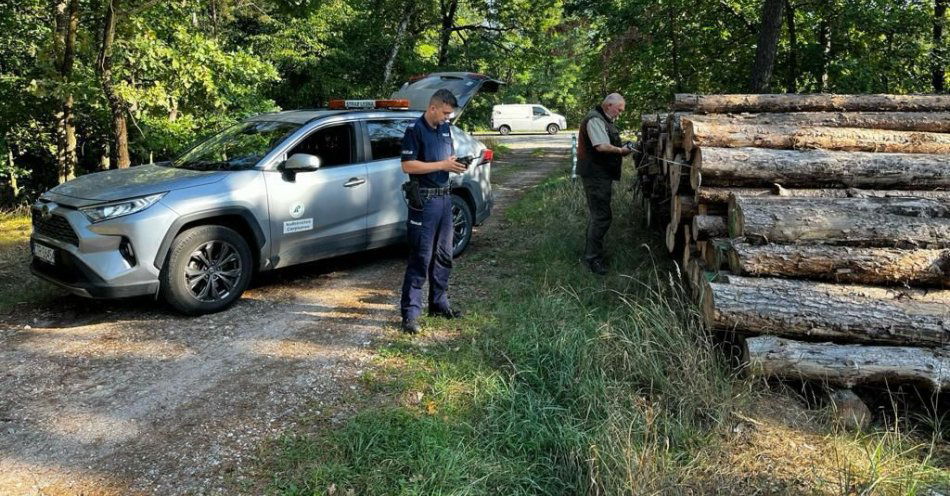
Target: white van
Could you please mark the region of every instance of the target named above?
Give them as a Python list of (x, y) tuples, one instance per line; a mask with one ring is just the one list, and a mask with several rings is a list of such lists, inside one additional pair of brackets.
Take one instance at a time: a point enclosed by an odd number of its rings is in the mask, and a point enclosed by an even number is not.
[(550, 134), (555, 134), (560, 130), (566, 128), (566, 121), (565, 116), (552, 112), (540, 104), (502, 104), (493, 106), (491, 128), (505, 135), (513, 131), (527, 131), (532, 132), (545, 131)]

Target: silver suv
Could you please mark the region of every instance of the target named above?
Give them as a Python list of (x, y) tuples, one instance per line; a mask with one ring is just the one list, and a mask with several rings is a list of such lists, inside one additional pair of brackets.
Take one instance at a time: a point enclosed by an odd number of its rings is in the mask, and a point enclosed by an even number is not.
[[(497, 91), (500, 82), (472, 73), (435, 73), (407, 83), (392, 97), (410, 100), (408, 110), (346, 109), (297, 110), (258, 115), (228, 128), (198, 144), (170, 162), (88, 174), (49, 190), (33, 206), (32, 273), (79, 295), (97, 298), (161, 295), (175, 308), (190, 315), (224, 310), (242, 294), (254, 273), (404, 242), (407, 210), (401, 186), (407, 179), (400, 166), (401, 140), (407, 125), (422, 114), (432, 93), (442, 87), (453, 91), (460, 103), (455, 119), (478, 90)], [(493, 202), (490, 181), (491, 150), (456, 127), (451, 128), (457, 156), (474, 158), (467, 172), (451, 176), (456, 256), (467, 247), (474, 227), (489, 217)]]

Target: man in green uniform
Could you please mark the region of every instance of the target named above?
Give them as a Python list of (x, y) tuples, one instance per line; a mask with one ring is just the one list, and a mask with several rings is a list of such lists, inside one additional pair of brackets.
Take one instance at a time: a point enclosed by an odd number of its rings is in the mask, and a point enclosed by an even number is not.
[(580, 124), (578, 136), (577, 165), (577, 173), (582, 179), (589, 211), (584, 260), (590, 270), (599, 275), (605, 275), (607, 271), (605, 260), (604, 239), (612, 219), (611, 202), (613, 182), (620, 179), (623, 156), (632, 153), (632, 149), (622, 146), (620, 132), (614, 122), (625, 107), (625, 102), (621, 94), (613, 93), (605, 98), (602, 103), (590, 111)]

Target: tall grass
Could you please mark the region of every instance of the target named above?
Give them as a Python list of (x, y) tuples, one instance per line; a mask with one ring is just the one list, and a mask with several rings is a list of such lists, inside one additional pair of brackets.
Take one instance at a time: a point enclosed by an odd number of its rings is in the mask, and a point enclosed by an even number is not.
[[(469, 303), (470, 313), (456, 333), (457, 324), (434, 319), (425, 324), (429, 334), (453, 331), (450, 341), (397, 340), (385, 351), (379, 372), (367, 384), (397, 396), (419, 389), (423, 401), (364, 411), (333, 435), (316, 437), (289, 437), (284, 440), (275, 490), (287, 494), (319, 494), (332, 488), (349, 488), (359, 494), (644, 494), (667, 490), (682, 482), (696, 450), (709, 444), (727, 408), (721, 399), (734, 397), (733, 384), (698, 326), (695, 313), (682, 306), (678, 288), (651, 255), (649, 238), (634, 230), (621, 212), (611, 237), (613, 274), (605, 279), (589, 274), (579, 263), (586, 214), (580, 186), (560, 176), (536, 188), (506, 214), (510, 223), (491, 249), (462, 260), (453, 284), (476, 288), (487, 297)], [(615, 204), (631, 204), (624, 192)]]
[[(935, 467), (933, 448), (886, 432), (859, 437), (828, 431), (802, 432), (815, 426), (750, 419), (738, 413), (773, 403), (769, 392), (752, 394), (752, 381), (735, 378), (700, 327), (697, 314), (686, 302), (665, 254), (654, 256), (654, 239), (639, 228), (625, 184), (616, 187), (615, 222), (609, 237), (611, 273), (606, 279), (588, 273), (580, 263), (586, 214), (581, 186), (560, 175), (538, 186), (506, 212), (507, 224), (489, 240), (491, 247), (460, 258), (452, 285), (466, 296), (469, 312), (463, 321), (425, 320), (423, 337), (394, 339), (382, 352), (377, 369), (365, 378), (366, 387), (384, 399), (384, 407), (368, 406), (341, 428), (322, 429), (313, 435), (294, 433), (282, 439), (273, 457), (274, 492), (285, 494), (495, 494), (634, 495), (663, 494), (925, 494), (923, 480), (941, 480), (948, 472)], [(737, 434), (736, 417), (760, 425), (754, 434)], [(813, 457), (795, 446), (820, 445)], [(788, 473), (774, 474), (776, 464), (789, 464)]]

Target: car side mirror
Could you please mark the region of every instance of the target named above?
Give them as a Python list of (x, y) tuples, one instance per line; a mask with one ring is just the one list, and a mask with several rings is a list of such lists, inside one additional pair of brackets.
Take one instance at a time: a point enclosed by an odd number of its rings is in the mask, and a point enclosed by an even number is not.
[(318, 170), (321, 166), (321, 162), (320, 158), (314, 155), (299, 153), (295, 153), (289, 157), (283, 166), (283, 170), (287, 172), (297, 173), (298, 172), (310, 172)]

